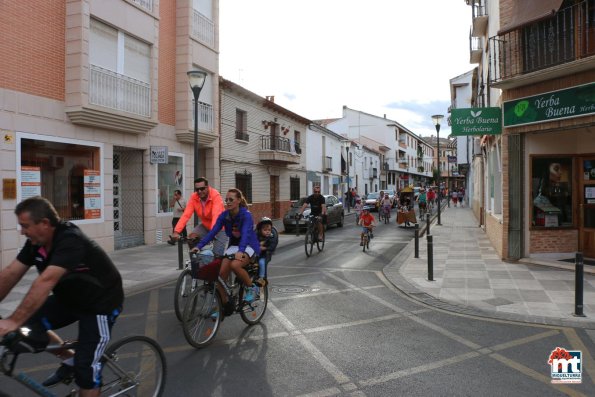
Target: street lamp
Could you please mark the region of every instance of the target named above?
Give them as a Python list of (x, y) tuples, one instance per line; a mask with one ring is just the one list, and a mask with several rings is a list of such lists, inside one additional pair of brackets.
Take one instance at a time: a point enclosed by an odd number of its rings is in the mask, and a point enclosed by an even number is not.
[[(196, 70), (192, 70), (187, 72), (188, 77), (190, 86), (193, 93), (194, 99), (194, 145), (193, 149), (194, 153), (194, 180), (195, 180), (199, 177), (198, 164), (198, 98), (206, 80), (207, 74), (206, 72)], [(194, 220), (194, 226), (198, 225), (198, 219), (195, 213)], [(193, 189), (194, 187), (194, 182), (193, 183)]]
[(439, 134), (440, 128), (440, 122), (444, 116), (442, 115), (432, 115), (432, 120), (435, 126), (437, 134), (437, 144), (438, 176), (438, 182), (437, 180), (438, 192), (437, 196), (438, 198), (438, 220), (437, 225), (441, 225), (441, 201), (442, 197), (440, 181), (441, 177), (440, 154)]
[(348, 211), (349, 214), (351, 205), (351, 203), (350, 178), (350, 174), (349, 153), (349, 148), (350, 142), (345, 143), (346, 156), (347, 176), (347, 188), (346, 203)]

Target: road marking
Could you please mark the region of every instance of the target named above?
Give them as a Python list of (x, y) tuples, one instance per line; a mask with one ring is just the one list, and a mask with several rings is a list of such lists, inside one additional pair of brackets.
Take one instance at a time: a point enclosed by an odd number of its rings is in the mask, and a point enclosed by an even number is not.
[(273, 303), (269, 302), (268, 309), (279, 322), (290, 332), (315, 359), (335, 380), (340, 386), (353, 384), (350, 379), (303, 335), (297, 328)]
[(551, 378), (541, 374), (519, 363), (505, 357), (497, 353), (493, 353), (488, 356), (515, 370), (529, 377), (546, 384), (570, 396), (585, 396), (584, 394), (579, 392), (575, 390), (570, 387), (558, 384), (551, 384)]
[(160, 289), (156, 288), (150, 291), (148, 302), (146, 316), (145, 331), (145, 335), (154, 339), (158, 338), (157, 337), (158, 321), (158, 306), (159, 290)]
[(574, 329), (570, 328), (564, 328), (563, 332), (569, 341), (573, 349), (582, 351), (582, 367), (584, 371), (588, 374), (591, 379), (591, 381), (595, 383), (595, 362), (588, 349), (583, 342)]
[(491, 350), (495, 351), (499, 351), (504, 350), (515, 347), (549, 337), (560, 334), (560, 330), (551, 330), (545, 332), (523, 338), (518, 339), (497, 345), (490, 347)]
[[(271, 301), (283, 301), (296, 299), (307, 298), (318, 296), (337, 294), (343, 293), (347, 292), (360, 290), (360, 288), (346, 288), (346, 289), (326, 291), (322, 292), (302, 293), (297, 294), (289, 296), (277, 297), (271, 297)], [(379, 285), (375, 286), (363, 287), (366, 289), (387, 288), (383, 285)]]
[(474, 351), (451, 357), (447, 359), (436, 361), (418, 366), (398, 371), (388, 374), (360, 381), (358, 383), (361, 387), (374, 386), (398, 379), (403, 377), (425, 372), (458, 363), (463, 361), (481, 356), (478, 352)]

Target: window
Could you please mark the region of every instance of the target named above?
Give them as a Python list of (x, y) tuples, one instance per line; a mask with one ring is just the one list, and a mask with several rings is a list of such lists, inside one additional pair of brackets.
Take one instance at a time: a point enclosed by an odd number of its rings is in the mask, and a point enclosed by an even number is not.
[(157, 199), (158, 207), (158, 213), (169, 213), (173, 212), (173, 208), (170, 205), (175, 190), (179, 190), (183, 192), (183, 158), (180, 156), (170, 155), (168, 157), (168, 164), (157, 164), (157, 177), (158, 195)]
[(80, 144), (73, 141), (69, 144), (66, 139), (60, 142), (36, 139), (22, 138), (20, 142), (20, 185), (21, 200), (34, 196), (40, 195), (51, 201), (62, 219), (67, 220), (99, 219), (103, 217), (102, 213), (103, 205), (103, 189), (101, 183), (101, 154), (100, 147)]
[(90, 75), (89, 88), (89, 101), (94, 104), (112, 109), (124, 111), (149, 117), (151, 113), (150, 94), (150, 69), (151, 49), (150, 45), (96, 20), (91, 19), (90, 27), (89, 50)]
[(300, 198), (300, 178), (298, 177), (290, 177), (290, 200), (294, 201), (295, 200), (299, 200)]
[(246, 170), (241, 173), (235, 172), (235, 184), (236, 188), (240, 190), (243, 194), (248, 203), (252, 203), (252, 174)]
[(236, 139), (245, 141), (249, 141), (249, 136), (247, 132), (247, 112), (236, 108)]
[(572, 159), (565, 157), (533, 157), (531, 160), (531, 195), (532, 217), (532, 225), (538, 227), (548, 227), (552, 228), (573, 226), (572, 199), (572, 193), (573, 189), (572, 182), (573, 178)]
[(301, 139), (300, 132), (298, 131), (294, 131), (295, 148), (295, 152), (298, 154), (300, 154), (302, 153), (301, 146)]

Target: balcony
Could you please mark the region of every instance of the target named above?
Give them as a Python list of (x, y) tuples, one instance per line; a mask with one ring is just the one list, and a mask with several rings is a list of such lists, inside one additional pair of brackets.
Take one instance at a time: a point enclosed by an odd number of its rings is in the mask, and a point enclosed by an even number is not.
[(249, 134), (246, 132), (240, 131), (236, 131), (235, 134), (235, 138), (242, 141), (249, 142)]
[(473, 37), (471, 33), (470, 34), (469, 38), (470, 58), (470, 63), (473, 64), (477, 64), (481, 62), (482, 57), (481, 38), (477, 37)]
[(299, 164), (300, 160), (300, 156), (296, 152), (292, 152), (291, 140), (278, 136), (261, 136), (261, 148), (259, 152), (259, 157), (260, 161), (267, 164), (276, 165)]
[(332, 157), (326, 156), (324, 157), (323, 158), (323, 171), (326, 172), (331, 172), (332, 170)]
[[(212, 105), (198, 101), (198, 141), (199, 145), (211, 145), (218, 137), (214, 130), (214, 117)], [(188, 131), (178, 132), (176, 134), (178, 141), (186, 143), (193, 143), (194, 137), (194, 99), (191, 104), (192, 114), (191, 124), (189, 127)]]
[(480, 37), (485, 34), (488, 22), (488, 16), (486, 12), (485, 0), (474, 0), (472, 6), (472, 36), (476, 37)]
[(193, 10), (192, 31), (191, 33), (192, 37), (211, 48), (214, 48), (214, 35), (214, 25), (212, 21), (204, 15), (197, 10)]
[(89, 73), (90, 71), (88, 103), (83, 106), (68, 108), (66, 112), (72, 123), (76, 124), (107, 128), (129, 133), (141, 134), (145, 133), (157, 125), (156, 121), (152, 119), (151, 100), (151, 84), (90, 64)]
[(560, 10), (551, 18), (520, 27), (493, 37), (489, 38), (489, 52), (490, 56), (489, 69), (490, 82), (493, 87), (506, 89), (539, 82), (592, 69), (595, 67), (595, 0), (585, 0), (577, 4)]

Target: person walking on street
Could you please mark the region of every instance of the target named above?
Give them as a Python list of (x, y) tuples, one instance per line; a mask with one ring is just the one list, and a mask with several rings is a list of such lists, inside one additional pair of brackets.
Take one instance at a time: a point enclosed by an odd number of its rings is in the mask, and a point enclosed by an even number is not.
[(458, 195), (458, 194), (456, 190), (457, 189), (453, 189), (452, 194), (451, 192), (451, 196), (453, 203), (454, 207), (457, 207)]
[[(201, 177), (194, 180), (195, 193), (192, 194), (181, 217), (176, 226), (171, 238), (176, 241), (194, 212), (197, 215), (201, 222), (194, 228), (189, 237), (191, 239), (197, 238), (202, 239), (212, 230), (219, 216), (224, 210), (223, 200), (219, 192), (209, 185), (208, 179)], [(214, 238), (214, 245), (213, 252), (217, 255), (222, 255), (228, 242), (228, 238), (223, 230), (220, 230)]]
[[(186, 206), (186, 202), (182, 196), (181, 190), (175, 189), (172, 200), (171, 199), (169, 207), (173, 208), (173, 212), (172, 225), (173, 232), (175, 232), (175, 228), (182, 215), (184, 211)], [(182, 237), (187, 237), (187, 231), (185, 226), (181, 232)], [(175, 241), (171, 239), (171, 234), (167, 243), (171, 245), (175, 245)]]
[(39, 349), (51, 344), (62, 344), (62, 340), (53, 330), (62, 328), (78, 322), (77, 351), (68, 350), (57, 353), (64, 361), (57, 371), (41, 384), (47, 387), (74, 379), (80, 389), (78, 396), (99, 396), (102, 367), (101, 357), (111, 337), (111, 331), (122, 308), (124, 297), (122, 277), (113, 262), (102, 248), (83, 233), (77, 225), (61, 220), (54, 206), (46, 198), (35, 196), (24, 200), (17, 205), (15, 211), (22, 233), (28, 239), (17, 256), (0, 274), (0, 302), (4, 299), (31, 267), (35, 266), (39, 274), (20, 304), (8, 318), (0, 320), (0, 337), (23, 326), (30, 329), (29, 338), (39, 342)]

